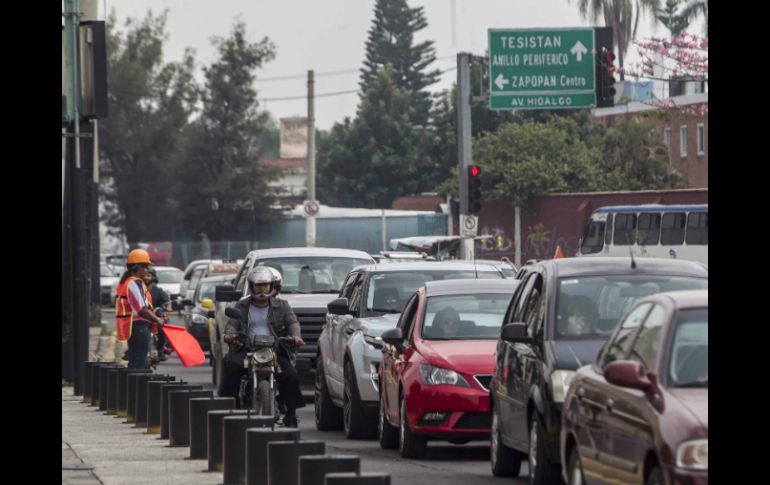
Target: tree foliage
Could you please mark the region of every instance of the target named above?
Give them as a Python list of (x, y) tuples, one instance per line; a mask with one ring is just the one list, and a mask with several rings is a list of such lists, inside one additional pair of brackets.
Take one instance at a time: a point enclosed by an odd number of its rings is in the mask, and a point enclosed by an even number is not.
[(163, 43), (167, 36), (165, 29), (167, 13), (156, 16), (149, 12), (145, 19), (139, 22), (129, 18), (124, 25), (125, 30), (118, 29), (114, 10), (107, 23), (108, 101), (109, 116), (100, 122), (100, 157), (104, 182), (101, 195), (108, 206), (118, 206), (119, 210), (110, 212), (104, 222), (114, 232), (124, 233), (129, 241), (151, 240), (167, 236), (169, 226), (174, 219), (175, 206), (168, 193), (168, 188), (173, 182), (175, 165), (182, 138), (181, 131), (186, 124), (198, 97), (198, 89), (193, 78), (194, 63), (191, 51), (186, 51), (182, 62), (163, 62)]
[(214, 240), (245, 231), (255, 234), (257, 222), (271, 220), (273, 216), (271, 208), (274, 198), (267, 183), (278, 175), (259, 161), (264, 142), (269, 139), (269, 114), (259, 110), (256, 91), (253, 86), (256, 76), (255, 71), (275, 56), (275, 47), (267, 37), (254, 44), (248, 41), (244, 22), (237, 20), (229, 37), (213, 39), (218, 51), (218, 59), (204, 69), (205, 80), (200, 117), (187, 130), (188, 141), (185, 157), (185, 169), (180, 175), (183, 182), (179, 187), (178, 197), (184, 207), (183, 216), (185, 230), (191, 235), (204, 231)]

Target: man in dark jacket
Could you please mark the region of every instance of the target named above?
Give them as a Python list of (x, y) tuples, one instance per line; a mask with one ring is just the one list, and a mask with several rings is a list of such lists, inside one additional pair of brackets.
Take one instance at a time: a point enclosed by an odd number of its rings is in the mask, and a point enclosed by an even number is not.
[[(162, 308), (166, 312), (170, 311), (169, 302), (170, 304), (170, 297), (162, 288), (158, 286), (158, 279), (156, 270), (150, 266), (147, 279), (146, 277), (145, 282), (150, 292), (154, 308)], [(159, 360), (163, 361), (167, 361), (166, 349), (167, 339), (165, 334), (163, 331), (159, 330), (157, 334), (157, 343), (156, 347)], [(167, 321), (169, 319), (163, 318)]]
[(280, 346), (276, 357), (281, 370), (278, 381), (278, 389), (287, 410), (283, 423), (287, 426), (298, 426), (295, 409), (305, 406), (299, 386), (299, 380), (294, 363), (296, 359), (295, 348), (305, 343), (302, 339), (298, 320), (288, 303), (284, 300), (271, 296), (275, 279), (273, 274), (267, 267), (256, 267), (248, 276), (250, 295), (237, 302), (234, 307), (240, 311), (242, 319), (230, 318), (225, 327), (224, 341), (228, 344), (228, 352), (224, 360), (219, 395), (238, 398), (239, 386), (241, 377), (246, 371), (243, 365), (247, 350), (237, 345), (236, 336), (238, 332), (246, 334), (251, 338), (258, 335), (271, 335), (275, 337), (292, 337), (294, 345), (290, 347)]

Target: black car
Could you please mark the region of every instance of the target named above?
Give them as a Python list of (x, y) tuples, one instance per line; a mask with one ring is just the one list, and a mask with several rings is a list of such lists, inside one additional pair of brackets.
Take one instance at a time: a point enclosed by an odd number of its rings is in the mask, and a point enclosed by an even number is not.
[(529, 454), (530, 482), (534, 484), (560, 483), (559, 437), (563, 402), (571, 380), (578, 368), (592, 362), (603, 344), (610, 336), (620, 318), (628, 312), (637, 300), (648, 295), (668, 291), (708, 288), (708, 273), (704, 264), (687, 261), (649, 258), (568, 258), (543, 261), (527, 266), (506, 313), (496, 351), (496, 366), (490, 389), (490, 397), (493, 409), (491, 436), (491, 465), (494, 476), (518, 476), (521, 460)]

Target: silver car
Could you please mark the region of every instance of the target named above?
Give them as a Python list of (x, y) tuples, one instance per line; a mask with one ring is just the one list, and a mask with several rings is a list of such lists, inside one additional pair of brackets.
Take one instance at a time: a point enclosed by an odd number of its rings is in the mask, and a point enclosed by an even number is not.
[(395, 327), (402, 308), (411, 295), (428, 281), (475, 278), (504, 278), (503, 273), (493, 265), (453, 262), (409, 262), (370, 265), (357, 267), (348, 275), (337, 298), (327, 305), (326, 321), (318, 340), (318, 355), (316, 361), (315, 412), (316, 427), (320, 430), (344, 429), (347, 438), (363, 438), (376, 436), (379, 401), (378, 369), (382, 359), (382, 342), (379, 336), (385, 331)]

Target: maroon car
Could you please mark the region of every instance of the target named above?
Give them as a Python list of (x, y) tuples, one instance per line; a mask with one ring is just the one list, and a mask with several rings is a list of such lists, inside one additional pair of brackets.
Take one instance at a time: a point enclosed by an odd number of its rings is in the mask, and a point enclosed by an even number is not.
[(627, 313), (592, 365), (582, 367), (571, 382), (565, 401), (560, 443), (563, 477), (568, 484), (636, 484), (653, 485), (708, 484), (708, 290), (661, 293), (642, 299)]

